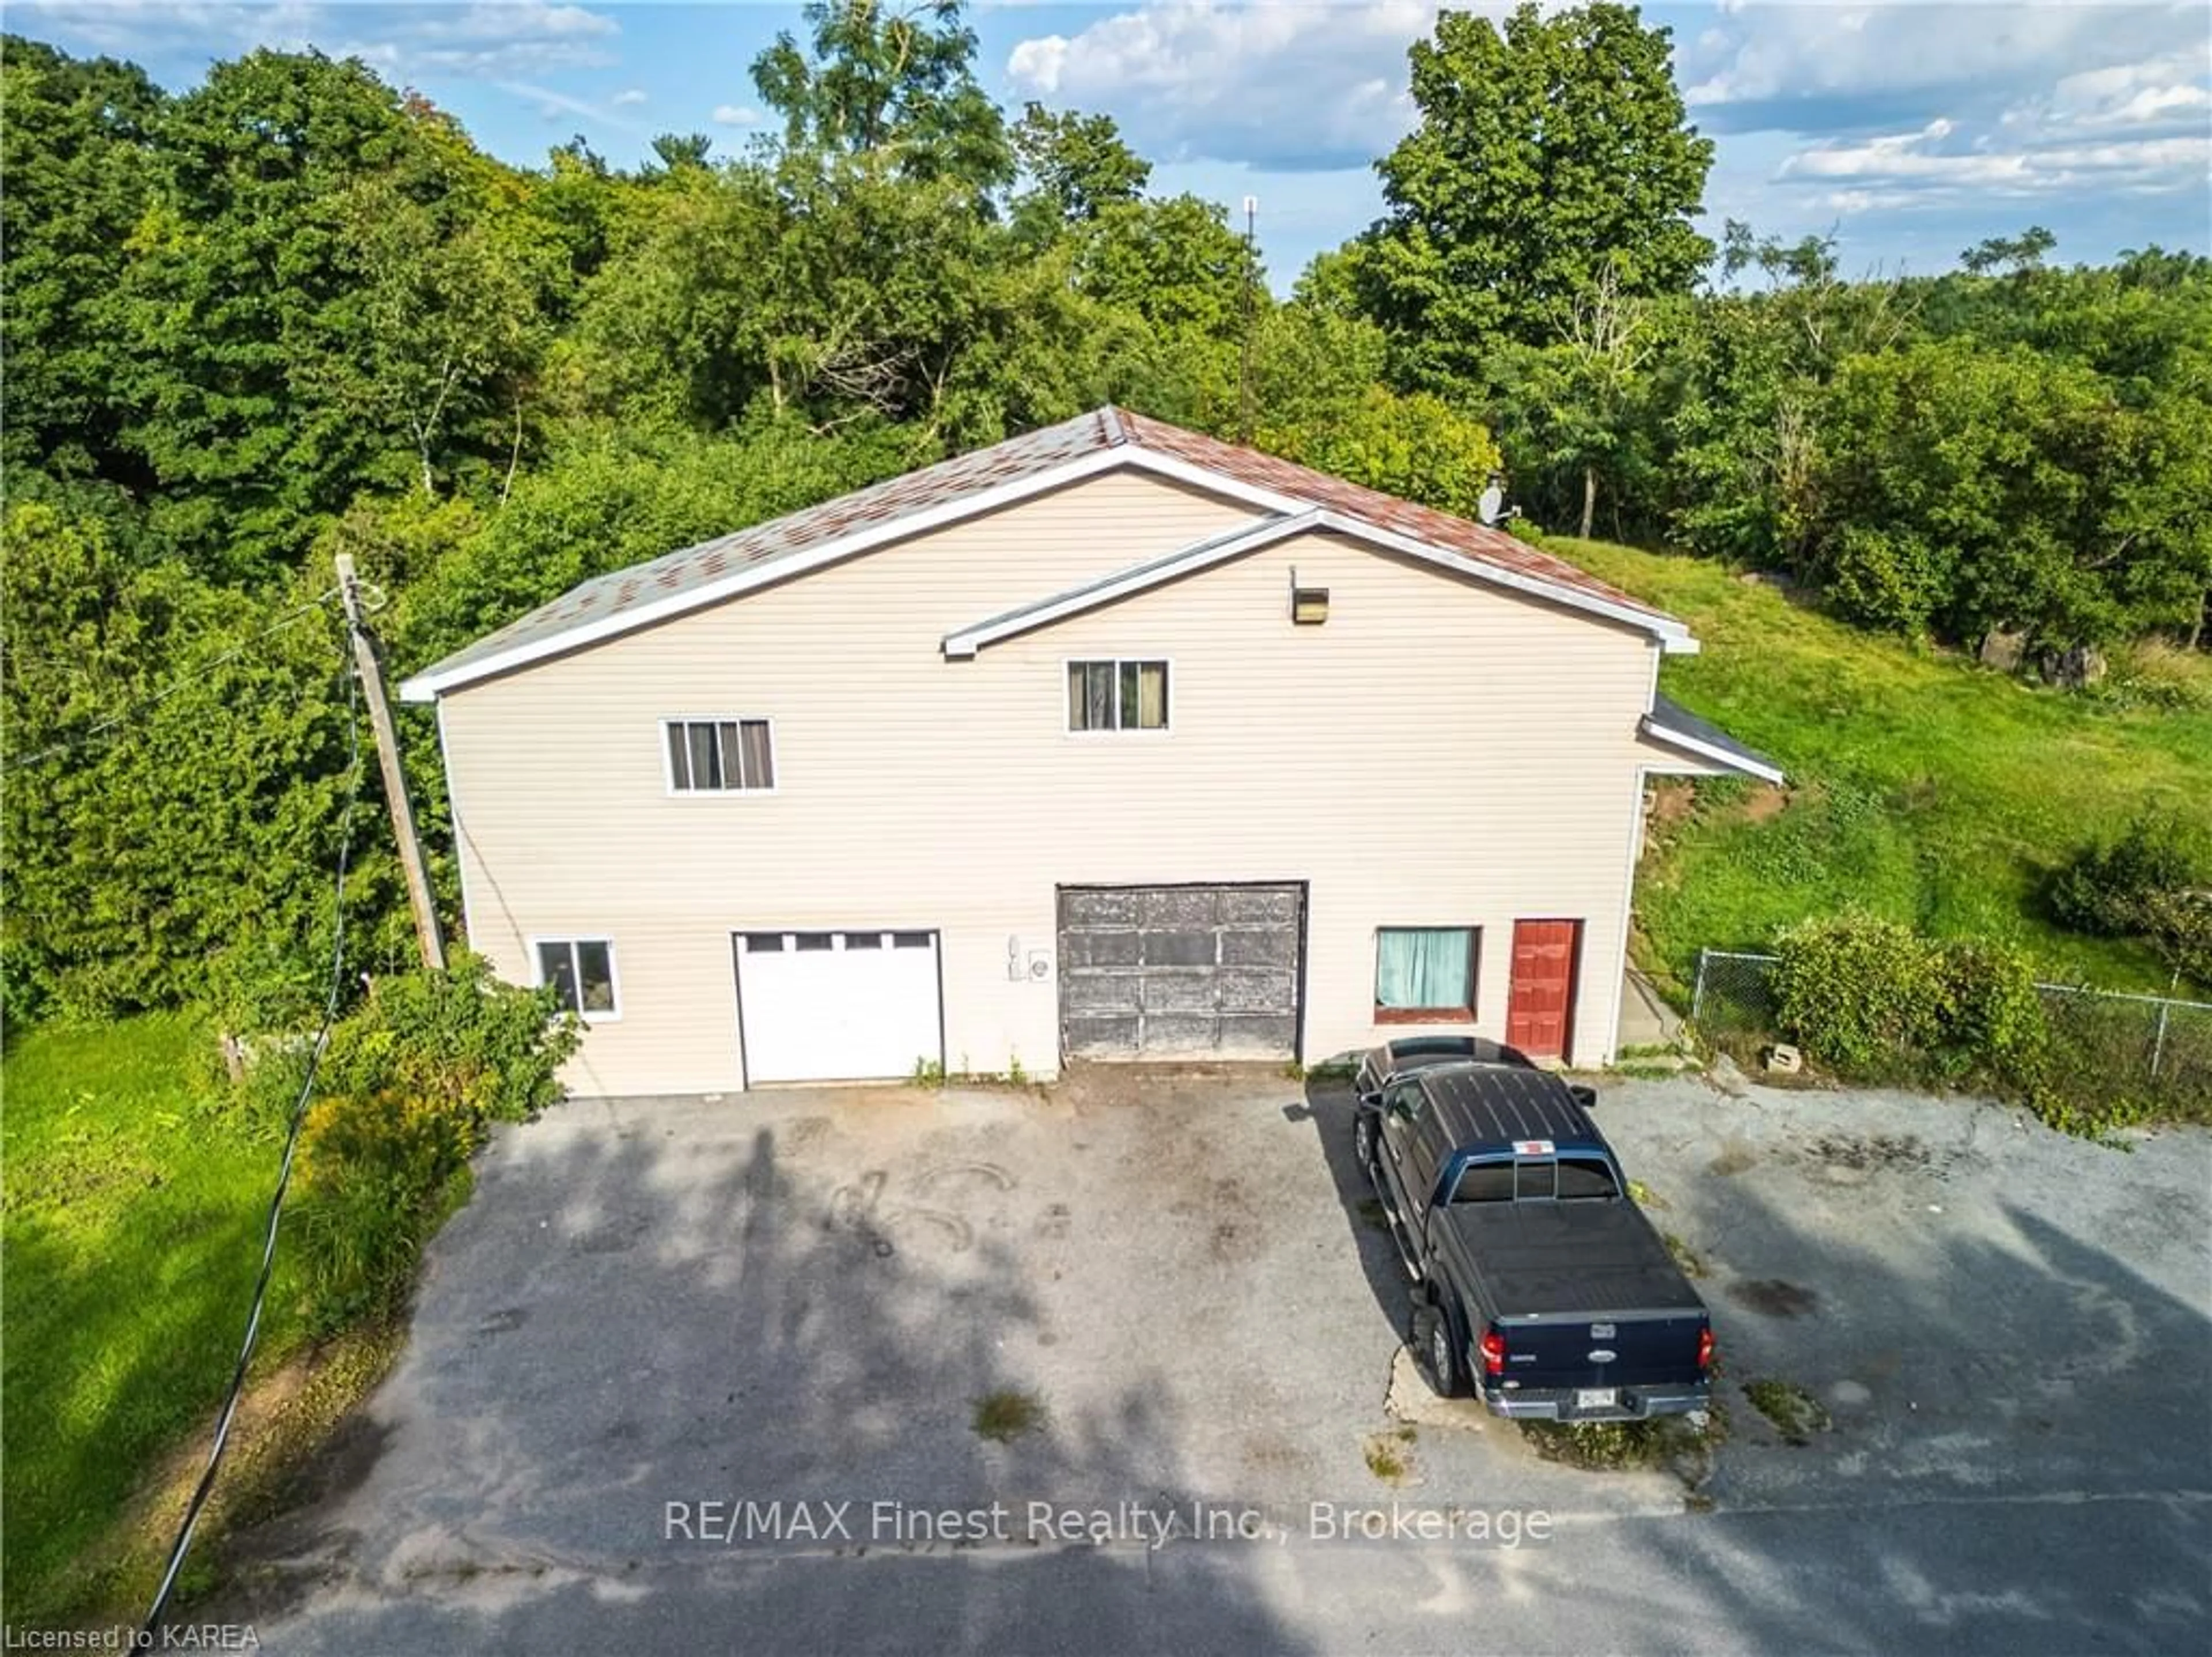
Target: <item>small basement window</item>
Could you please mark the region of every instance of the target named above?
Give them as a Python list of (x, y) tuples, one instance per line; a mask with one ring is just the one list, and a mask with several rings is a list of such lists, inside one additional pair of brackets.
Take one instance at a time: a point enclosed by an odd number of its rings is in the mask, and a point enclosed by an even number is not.
[(1475, 992), (1480, 929), (1470, 927), (1382, 928), (1377, 930), (1375, 1011), (1377, 1022), (1469, 1021), (1475, 1016)]
[(1074, 732), (1119, 730), (1165, 730), (1169, 724), (1169, 663), (1158, 661), (1076, 661), (1067, 664), (1068, 731)]
[(671, 790), (678, 793), (770, 791), (775, 787), (771, 727), (767, 719), (671, 719), (664, 722)]
[(564, 1008), (589, 1021), (620, 1016), (611, 941), (604, 939), (540, 940), (535, 948), (539, 984), (552, 986)]

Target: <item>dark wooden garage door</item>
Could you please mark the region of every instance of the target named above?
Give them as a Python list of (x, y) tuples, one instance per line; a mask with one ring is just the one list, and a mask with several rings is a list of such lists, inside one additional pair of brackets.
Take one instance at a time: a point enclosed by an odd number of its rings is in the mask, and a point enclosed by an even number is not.
[(1066, 1057), (1136, 1059), (1188, 1057), (1272, 1058), (1296, 1055), (1303, 889), (1296, 885), (1061, 888), (1058, 898), (1062, 1050)]

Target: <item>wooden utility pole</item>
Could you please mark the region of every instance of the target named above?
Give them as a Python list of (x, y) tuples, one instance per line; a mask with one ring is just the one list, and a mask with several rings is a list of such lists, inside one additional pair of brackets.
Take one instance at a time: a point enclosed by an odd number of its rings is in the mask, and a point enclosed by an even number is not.
[(339, 591), (346, 618), (356, 668), (362, 682), (395, 838), (404, 874), (424, 966), (443, 971), (447, 959), (421, 844), (402, 766), (377, 649), (362, 619), (353, 558), (342, 552), (335, 557)]

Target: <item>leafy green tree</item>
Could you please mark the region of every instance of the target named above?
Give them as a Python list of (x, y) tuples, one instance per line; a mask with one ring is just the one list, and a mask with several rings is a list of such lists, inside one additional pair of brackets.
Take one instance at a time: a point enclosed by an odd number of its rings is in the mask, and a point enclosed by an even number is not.
[(1012, 131), (1012, 143), (1023, 171), (1032, 183), (1027, 198), (1050, 223), (1088, 222), (1109, 207), (1134, 203), (1142, 197), (1152, 168), (1126, 145), (1110, 116), (1048, 112), (1040, 103), (1030, 102)]
[(1568, 326), (1575, 306), (1609, 270), (1624, 297), (1686, 293), (1714, 251), (1693, 228), (1713, 149), (1689, 125), (1669, 68), (1669, 30), (1644, 27), (1635, 7), (1596, 1), (1547, 15), (1524, 3), (1499, 28), (1487, 18), (1449, 11), (1439, 16), (1434, 40), (1412, 48), (1412, 94), (1422, 114), (1419, 126), (1377, 165), (1389, 210), (1368, 235), (1357, 269), (1368, 307), (1392, 332), (1406, 375), (1437, 388), (1481, 389), (1498, 344), (1548, 344)]
[(1771, 283), (1786, 283), (1798, 287), (1831, 285), (1836, 281), (1838, 268), (1834, 233), (1823, 236), (1807, 235), (1794, 244), (1785, 244), (1775, 236), (1757, 237), (1752, 227), (1743, 220), (1724, 220), (1720, 260), (1723, 274), (1729, 279), (1754, 266), (1764, 272)]
[(1014, 158), (1001, 113), (973, 76), (976, 38), (964, 22), (960, 0), (914, 0), (904, 6), (879, 0), (811, 0), (805, 11), (811, 49), (803, 49), (787, 30), (755, 59), (751, 75), (762, 98), (784, 118), (786, 148), (875, 158), (899, 177), (918, 182), (955, 179), (983, 193), (1000, 188), (1014, 177)]
[(1814, 573), (1844, 612), (1870, 624), (1972, 642), (1990, 629), (2026, 630), (2048, 647), (2102, 643), (2150, 624), (2185, 624), (2199, 609), (2209, 572), (2203, 472), (2185, 457), (2207, 429), (2201, 413), (2179, 402), (2153, 417), (2125, 407), (2108, 381), (2080, 365), (2051, 362), (2018, 347), (1996, 351), (1953, 340), (1847, 361), (1826, 395), (1809, 549)]
[(1984, 275), (2002, 270), (2021, 273), (2041, 267), (2045, 255), (2056, 245), (2057, 237), (2045, 227), (2033, 225), (2017, 238), (1995, 237), (1986, 239), (1960, 253), (1960, 263), (1971, 274)]
[(1332, 410), (1328, 417), (1261, 432), (1260, 446), (1310, 466), (1387, 493), (1468, 517), (1476, 516), (1482, 493), (1500, 469), (1501, 455), (1487, 429), (1428, 393), (1401, 396), (1379, 385), (1369, 385), (1356, 399)]
[(1225, 208), (1188, 194), (1164, 199), (1147, 199), (1109, 205), (1077, 232), (1077, 278), (1087, 295), (1102, 304), (1129, 310), (1175, 335), (1231, 339), (1239, 336), (1248, 285), (1260, 280), (1245, 240), (1229, 227)]
[[(328, 606), (306, 582), (255, 600), (198, 582), (176, 566), (132, 567), (114, 553), (100, 528), (34, 503), (11, 508), (6, 524), (4, 710), (8, 732), (4, 950), (10, 1004), (33, 1001), (63, 1012), (93, 1016), (187, 1002), (216, 1004), (254, 1028), (307, 1016), (326, 984), (331, 879), (350, 752), (343, 649)], [(411, 950), (404, 896), (373, 786), (355, 819), (350, 886), (356, 964), (379, 972)]]
[(668, 173), (701, 169), (707, 168), (713, 141), (710, 135), (696, 132), (679, 134), (671, 132), (660, 134), (653, 139), (650, 147), (661, 171)]
[[(910, 439), (897, 431), (853, 426), (832, 436), (816, 436), (795, 416), (776, 420), (762, 415), (734, 434), (612, 432), (574, 439), (546, 465), (520, 480), (503, 508), (465, 531), (401, 591), (389, 640), (396, 656), (426, 664), (548, 601), (585, 580), (826, 499), (904, 468)], [(386, 545), (411, 533), (406, 522), (380, 515), (359, 521), (356, 533)]]
[[(131, 362), (124, 389), (134, 415), (129, 436), (146, 451), (160, 484), (156, 521), (216, 574), (247, 579), (298, 558), (320, 527), (362, 487), (405, 487), (421, 477), (428, 435), (432, 462), (509, 454), (508, 418), (477, 431), (456, 420), (453, 395), (507, 401), (481, 382), (512, 368), (507, 349), (469, 352), (458, 384), (434, 418), (406, 355), (427, 352), (434, 381), (459, 338), (439, 314), (450, 308), (477, 320), (516, 302), (505, 283), (470, 296), (448, 291), (449, 281), (486, 271), (483, 248), (447, 259), (439, 252), (483, 222), (496, 174), (446, 119), (419, 102), (404, 104), (359, 63), (259, 52), (215, 68), (203, 87), (167, 106), (158, 125), (160, 204), (140, 233), (118, 298)], [(363, 211), (398, 216), (390, 233), (362, 243)], [(379, 333), (395, 321), (412, 338)]]
[(1493, 401), (1523, 499), (1553, 518), (1577, 494), (1579, 533), (1587, 539), (1593, 532), (1601, 478), (1621, 484), (1641, 436), (1649, 429), (1650, 368), (1658, 344), (1658, 321), (1653, 303), (1622, 294), (1609, 272), (1573, 304), (1559, 339), (1540, 347), (1512, 346), (1500, 352), (1495, 371), (1500, 387)]
[(146, 468), (122, 436), (123, 414), (111, 392), (124, 367), (107, 302), (127, 264), (131, 237), (149, 203), (152, 129), (165, 98), (138, 67), (105, 58), (80, 61), (39, 43), (9, 35), (0, 39), (0, 236), (7, 254), (0, 271), (0, 350), (6, 365), (6, 419), (0, 429), (0, 460), (12, 472), (35, 466), (68, 476), (94, 476), (143, 488)]

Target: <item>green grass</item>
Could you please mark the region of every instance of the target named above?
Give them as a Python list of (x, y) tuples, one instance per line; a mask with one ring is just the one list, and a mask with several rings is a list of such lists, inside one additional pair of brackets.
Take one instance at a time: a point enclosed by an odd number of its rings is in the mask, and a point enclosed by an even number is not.
[(1788, 1444), (1801, 1447), (1809, 1443), (1812, 1435), (1829, 1430), (1832, 1423), (1828, 1410), (1802, 1386), (1785, 1380), (1763, 1377), (1744, 1382), (1745, 1395), (1759, 1411), (1765, 1416)]
[[(279, 1146), (216, 1078), (212, 1036), (191, 1019), (165, 1014), (86, 1029), (34, 1029), (11, 1043), (1, 1066), (0, 1168), (4, 1168), (4, 1384), (5, 1614), (9, 1623), (38, 1623), (100, 1609), (117, 1587), (87, 1571), (79, 1556), (111, 1531), (144, 1476), (219, 1403), (241, 1337)], [(264, 1366), (300, 1344), (282, 1253), (260, 1347)]]
[(2088, 938), (2059, 929), (2041, 913), (2037, 894), (2049, 870), (2089, 838), (2112, 835), (2147, 806), (2202, 813), (2212, 795), (2212, 707), (2130, 696), (2095, 697), (2033, 687), (1955, 655), (1916, 648), (1829, 619), (1706, 560), (1656, 554), (1604, 543), (1547, 539), (1563, 557), (1691, 623), (1704, 653), (1665, 661), (1663, 691), (1778, 761), (1791, 779), (1788, 807), (1760, 820), (1746, 813), (1755, 784), (1702, 783), (1692, 817), (1657, 832), (1658, 846), (1642, 868), (1637, 899), (1645, 966), (1680, 996), (1702, 947), (1759, 950), (1793, 920), (1857, 907), (1942, 936), (1984, 936), (2021, 943), (2049, 976), (2116, 989), (2165, 991), (2170, 977), (2148, 948), (2131, 941)]
[(971, 1424), (977, 1435), (1000, 1443), (1007, 1443), (1042, 1427), (1048, 1413), (1042, 1401), (1032, 1394), (1012, 1389), (1000, 1389), (975, 1399)]

